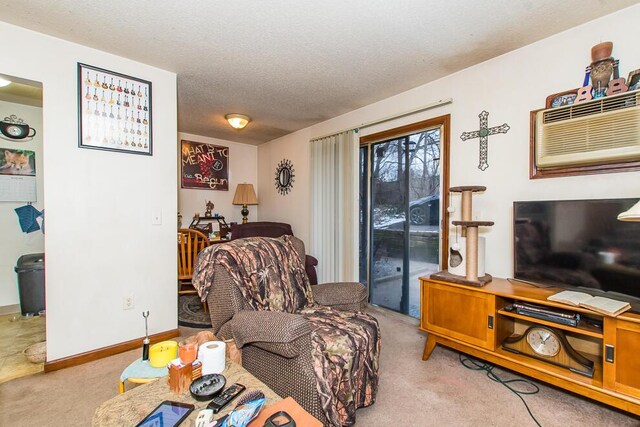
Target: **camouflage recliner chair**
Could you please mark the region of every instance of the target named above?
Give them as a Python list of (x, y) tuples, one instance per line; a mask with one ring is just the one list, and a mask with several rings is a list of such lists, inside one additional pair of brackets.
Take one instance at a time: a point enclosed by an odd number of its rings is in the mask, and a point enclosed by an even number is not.
[[(250, 372), (282, 397), (291, 396), (310, 413), (326, 425), (352, 425), (355, 421), (355, 408), (373, 404), (377, 388), (377, 372), (380, 341), (377, 321), (367, 314), (357, 313), (365, 307), (368, 295), (366, 287), (359, 283), (333, 283), (311, 286), (314, 304), (329, 306), (348, 317), (366, 317), (365, 321), (375, 324), (376, 333), (370, 333), (365, 347), (372, 348), (371, 355), (351, 354), (354, 365), (362, 360), (373, 367), (364, 379), (360, 378), (352, 382), (366, 389), (366, 403), (357, 403), (348, 408), (341, 406), (331, 414), (324, 411), (319, 390), (317, 357), (314, 364), (314, 353), (318, 347), (312, 341), (312, 330), (323, 329), (325, 325), (319, 327), (307, 318), (304, 314), (254, 310), (248, 303), (229, 273), (223, 268), (215, 268), (212, 282), (207, 296), (213, 331), (219, 337), (226, 339), (234, 338), (238, 347), (242, 349), (242, 364)], [(291, 242), (300, 260), (305, 260), (304, 242), (295, 237), (291, 237)], [(324, 376), (332, 376), (325, 366)], [(352, 391), (345, 390), (345, 396)], [(350, 396), (341, 398), (349, 400)], [(342, 390), (333, 391), (339, 394)]]

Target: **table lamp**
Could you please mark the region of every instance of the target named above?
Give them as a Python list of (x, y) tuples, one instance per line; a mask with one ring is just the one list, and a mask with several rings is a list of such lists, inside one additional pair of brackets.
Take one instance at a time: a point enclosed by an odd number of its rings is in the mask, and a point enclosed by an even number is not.
[(640, 222), (640, 201), (639, 201), (629, 209), (627, 211), (620, 213), (617, 217), (618, 220), (623, 221)]
[(255, 192), (252, 184), (242, 183), (237, 186), (232, 205), (242, 205), (241, 213), (243, 217), (242, 224), (249, 222), (247, 218), (249, 211), (246, 205), (256, 205), (258, 204)]

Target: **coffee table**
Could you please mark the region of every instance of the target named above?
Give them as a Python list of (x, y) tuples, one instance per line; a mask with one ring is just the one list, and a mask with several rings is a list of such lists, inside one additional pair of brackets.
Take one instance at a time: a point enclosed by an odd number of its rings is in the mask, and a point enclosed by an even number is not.
[[(177, 395), (170, 391), (168, 385), (168, 377), (162, 377), (157, 380), (138, 386), (103, 403), (96, 411), (91, 424), (96, 427), (123, 426), (134, 426), (153, 410), (164, 400), (169, 400), (194, 404), (195, 408), (183, 424), (185, 426), (193, 426), (199, 410), (206, 408), (209, 401), (196, 401), (189, 393)], [(236, 382), (244, 384), (248, 391), (258, 389), (262, 391), (267, 399), (267, 406), (282, 400), (279, 396), (241, 366), (227, 359), (226, 368), (222, 373), (226, 378), (228, 386)], [(234, 401), (218, 414), (218, 418), (227, 413), (236, 406)]]

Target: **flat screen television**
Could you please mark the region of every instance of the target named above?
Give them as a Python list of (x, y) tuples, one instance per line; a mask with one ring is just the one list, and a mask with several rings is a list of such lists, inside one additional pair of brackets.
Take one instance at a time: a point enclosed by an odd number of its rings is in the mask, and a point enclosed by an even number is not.
[(640, 222), (625, 222), (617, 220), (617, 215), (631, 207), (638, 199), (605, 199), (599, 200), (526, 201), (514, 201), (514, 279), (519, 280), (568, 288), (580, 288), (575, 290), (632, 302), (635, 312), (640, 300)]

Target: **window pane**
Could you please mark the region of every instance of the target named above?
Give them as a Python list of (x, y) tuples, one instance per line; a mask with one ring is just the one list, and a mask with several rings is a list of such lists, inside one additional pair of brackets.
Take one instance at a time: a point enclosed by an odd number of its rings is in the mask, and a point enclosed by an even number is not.
[(434, 129), (409, 136), (409, 151), (409, 226), (409, 262), (410, 266), (408, 314), (419, 318), (420, 301), (419, 288), (419, 277), (439, 271), (440, 221), (440, 173), (439, 169), (440, 149), (440, 129)]
[[(438, 128), (370, 145), (370, 155), (362, 147), (360, 160), (361, 244), (360, 250), (361, 280), (365, 278), (366, 251), (369, 251), (369, 267), (370, 301), (375, 304), (419, 318), (420, 303), (418, 278), (439, 270), (440, 220), (440, 129)], [(366, 224), (367, 197), (371, 200), (370, 215), (371, 225)], [(366, 188), (367, 164), (371, 170), (371, 179), (369, 193)], [(368, 250), (362, 244), (368, 235), (371, 239)]]
[(404, 258), (405, 254), (404, 228), (406, 212), (405, 169), (404, 138), (373, 145), (371, 194), (372, 206), (372, 222), (373, 227), (371, 247), (371, 275), (370, 280), (371, 302), (398, 311), (402, 311)]

